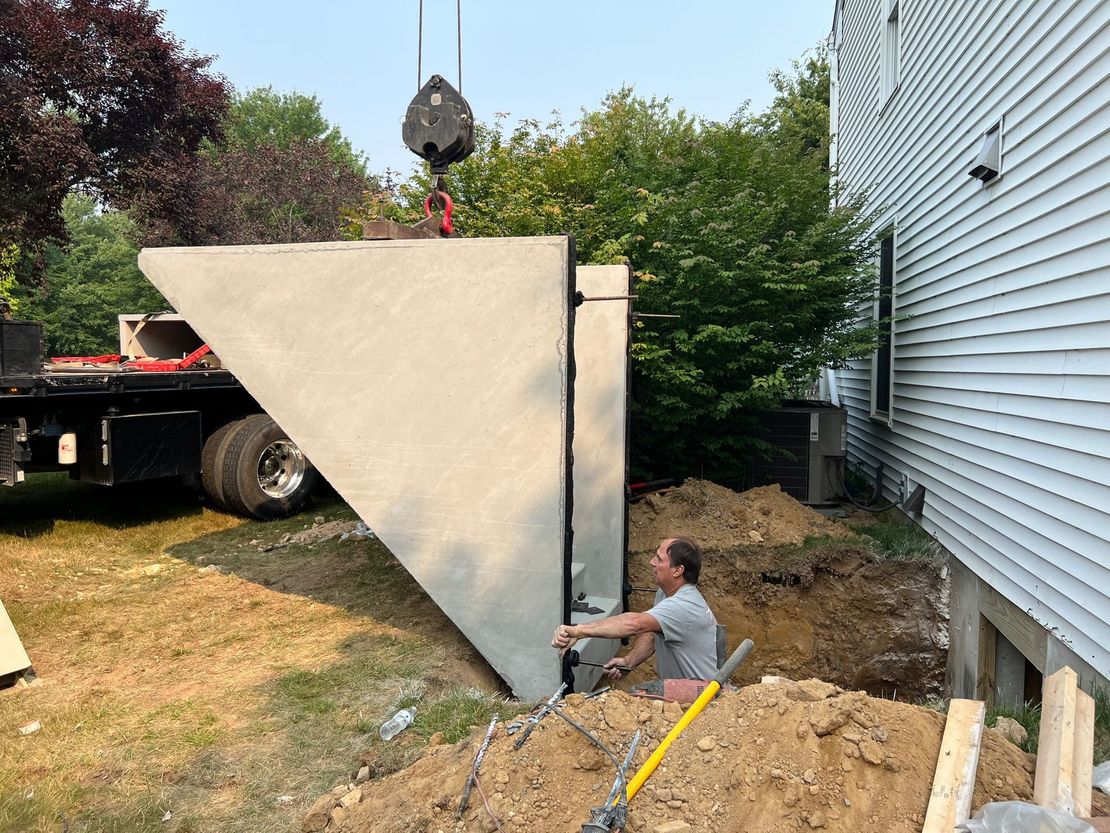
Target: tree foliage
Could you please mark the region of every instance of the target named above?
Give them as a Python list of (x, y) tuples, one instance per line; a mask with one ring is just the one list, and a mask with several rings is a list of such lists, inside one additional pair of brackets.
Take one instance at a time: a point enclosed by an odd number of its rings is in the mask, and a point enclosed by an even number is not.
[(285, 149), (264, 142), (253, 149), (236, 148), (205, 156), (200, 161), (194, 182), (196, 219), (186, 234), (178, 234), (173, 228), (141, 213), (137, 215), (145, 244), (227, 245), (310, 242), (342, 239), (346, 221), (344, 208), (360, 204), (371, 182), (345, 164), (336, 161), (329, 147), (320, 140), (293, 140)]
[(65, 199), (63, 210), (69, 244), (64, 248), (48, 243), (43, 254), (46, 266), (45, 280), (33, 286), (24, 286), (17, 289), (21, 318), (43, 321), (46, 349), (52, 355), (95, 355), (118, 352), (118, 313), (153, 312), (169, 309), (166, 301), (138, 269), (133, 225), (124, 212), (98, 211), (92, 197), (74, 194)]
[(64, 240), (66, 227), (60, 211), (65, 197), (76, 185), (117, 207), (126, 207), (141, 198), (148, 214), (173, 227), (186, 228), (192, 220), (188, 185), (202, 140), (218, 137), (228, 97), (225, 81), (209, 72), (211, 59), (187, 52), (179, 41), (162, 29), (163, 12), (150, 10), (145, 0), (0, 0), (0, 240), (36, 247), (42, 240)]
[[(698, 121), (664, 101), (646, 101), (627, 89), (612, 94), (568, 131), (558, 119), (547, 125), (526, 121), (506, 137), (497, 125), (480, 128), (476, 153), (451, 173), (450, 188), (457, 201), (456, 225), (465, 236), (573, 233), (581, 263), (612, 263), (627, 258), (636, 267), (637, 312), (678, 315), (679, 319), (640, 318), (634, 331), (632, 421), (634, 465), (642, 474), (700, 473), (726, 478), (742, 472), (751, 453), (752, 416), (807, 382), (823, 365), (837, 365), (872, 348), (874, 333), (856, 326), (858, 306), (874, 292), (873, 247), (866, 236), (871, 222), (858, 201), (830, 210), (828, 154), (828, 66), (821, 54), (771, 78), (779, 93), (766, 113), (753, 116), (741, 111), (724, 123)], [(430, 182), (422, 178), (401, 190), (400, 203), (414, 216)]]
[(19, 305), (14, 295), (17, 288), (17, 281), (15, 268), (19, 261), (19, 248), (13, 244), (6, 246), (0, 246), (0, 300), (9, 302), (10, 311), (13, 315), (19, 312)]
[(274, 147), (284, 150), (299, 142), (321, 142), (326, 146), (332, 159), (362, 176), (367, 174), (365, 156), (354, 150), (349, 139), (323, 116), (321, 102), (315, 95), (311, 96), (296, 92), (281, 93), (266, 85), (235, 96), (229, 110), (222, 144), (210, 150), (254, 150), (261, 147)]
[(364, 158), (354, 152), (349, 141), (322, 116), (319, 99), (297, 93), (282, 94), (265, 87), (237, 97), (230, 108), (222, 140), (202, 147), (189, 186), (194, 212), (193, 224), (184, 230), (141, 208), (132, 211), (145, 244), (223, 245), (310, 242), (341, 239), (346, 231), (347, 209), (361, 204), (374, 183), (366, 174)]

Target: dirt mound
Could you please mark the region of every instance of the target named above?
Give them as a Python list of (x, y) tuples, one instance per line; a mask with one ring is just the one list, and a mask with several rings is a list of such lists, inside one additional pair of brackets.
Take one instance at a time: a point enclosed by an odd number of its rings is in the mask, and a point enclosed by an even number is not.
[(782, 546), (802, 544), (806, 538), (819, 536), (852, 537), (854, 533), (842, 525), (803, 505), (782, 491), (778, 485), (763, 486), (739, 493), (705, 480), (688, 479), (678, 488), (647, 496), (631, 506), (629, 516), (629, 551), (636, 552), (655, 550), (661, 540), (670, 537), (688, 537), (704, 549), (726, 549), (744, 545)]
[[(662, 764), (631, 803), (628, 830), (645, 833), (662, 830), (785, 832), (806, 829), (908, 833), (922, 828), (944, 724), (944, 716), (920, 707), (877, 699), (816, 681), (759, 685), (721, 694), (671, 746)], [(578, 833), (591, 808), (603, 802), (615, 775), (610, 760), (559, 718), (548, 715), (519, 752), (500, 725), (484, 759), (480, 784), (503, 830)], [(492, 831), (496, 827), (476, 790), (461, 821), (453, 816), (482, 732), (454, 746), (433, 747), (414, 766), (379, 781), (365, 783), (352, 794), (324, 797), (314, 816), (331, 833), (435, 833), (439, 831)], [(634, 764), (643, 763), (683, 713), (676, 705), (611, 692), (591, 700), (573, 694), (565, 710), (622, 758), (637, 727), (644, 732)], [(1033, 759), (990, 729), (985, 732), (972, 807), (992, 801), (1031, 798)]]

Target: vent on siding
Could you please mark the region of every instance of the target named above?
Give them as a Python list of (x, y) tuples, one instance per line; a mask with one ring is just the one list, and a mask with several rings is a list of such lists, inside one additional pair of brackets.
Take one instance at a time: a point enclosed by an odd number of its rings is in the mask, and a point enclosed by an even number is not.
[(989, 182), (997, 177), (1001, 170), (1001, 145), (1002, 121), (1000, 120), (985, 132), (980, 151), (972, 167), (968, 172), (970, 176), (978, 179), (985, 183)]

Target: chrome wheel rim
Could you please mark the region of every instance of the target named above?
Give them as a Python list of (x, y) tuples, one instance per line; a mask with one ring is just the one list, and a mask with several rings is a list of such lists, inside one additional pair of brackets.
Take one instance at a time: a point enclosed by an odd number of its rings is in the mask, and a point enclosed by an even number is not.
[(257, 466), (257, 478), (260, 489), (269, 497), (277, 499), (285, 498), (293, 494), (301, 485), (304, 479), (307, 467), (307, 461), (298, 447), (287, 438), (275, 441), (266, 447), (260, 455)]

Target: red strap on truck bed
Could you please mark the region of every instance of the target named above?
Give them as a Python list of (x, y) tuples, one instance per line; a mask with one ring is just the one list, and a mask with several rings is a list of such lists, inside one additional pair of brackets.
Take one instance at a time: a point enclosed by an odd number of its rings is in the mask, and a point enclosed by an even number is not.
[(123, 364), (124, 369), (132, 370), (162, 372), (170, 372), (185, 369), (196, 363), (200, 358), (212, 351), (209, 345), (205, 344), (182, 359), (166, 361), (129, 361)]

